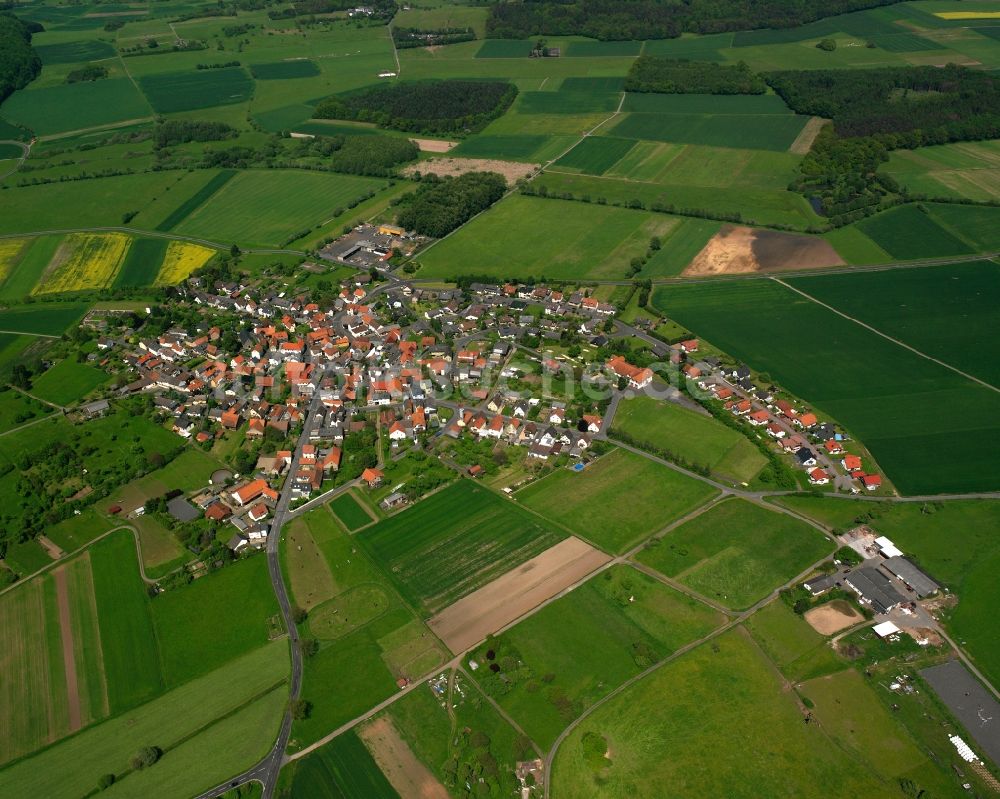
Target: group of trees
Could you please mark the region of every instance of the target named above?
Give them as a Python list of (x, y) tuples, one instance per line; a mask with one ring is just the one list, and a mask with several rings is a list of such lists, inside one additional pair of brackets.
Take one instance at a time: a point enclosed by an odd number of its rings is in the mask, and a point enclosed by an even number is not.
[(239, 133), (226, 123), (212, 121), (186, 120), (161, 120), (155, 127), (153, 137), (154, 145), (157, 149), (190, 142), (198, 142), (219, 141), (236, 137)]
[(393, 39), (397, 49), (402, 49), (453, 44), (468, 41), (472, 41), (476, 39), (475, 31), (470, 27), (451, 27), (435, 29), (423, 29), (394, 27), (392, 31)]
[(431, 134), (452, 134), (478, 130), (505, 112), (513, 102), (518, 91), (513, 84), (500, 81), (474, 81), (445, 80), (380, 86), (355, 92), (328, 97), (318, 104), (314, 113), (315, 118), (358, 120), (409, 132), (421, 132)]
[(712, 62), (671, 59), (651, 56), (641, 56), (635, 60), (627, 75), (624, 88), (630, 92), (725, 94), (763, 94), (766, 90), (766, 83), (743, 62), (733, 66), (724, 66)]
[(681, 3), (670, 0), (524, 0), (524, 2), (500, 2), (492, 6), (487, 22), (487, 37), (523, 39), (536, 35), (582, 35), (604, 40), (638, 40), (674, 38), (685, 32), (705, 34), (762, 28), (791, 28), (823, 18), (858, 10), (893, 4), (898, 0), (831, 0), (821, 3), (804, 0), (689, 0)]
[(10, 14), (0, 12), (0, 102), (4, 101), (13, 92), (24, 87), (41, 72), (41, 60), (31, 45), (31, 29), (27, 24)]
[(438, 179), (426, 177), (416, 191), (405, 195), (399, 199), (398, 223), (405, 228), (430, 237), (441, 238), (500, 199), (506, 191), (506, 182), (502, 175), (490, 172), (472, 172), (453, 178)]
[(65, 83), (70, 83), (94, 81), (108, 77), (108, 69), (102, 65), (90, 64), (78, 69), (70, 71), (67, 75)]

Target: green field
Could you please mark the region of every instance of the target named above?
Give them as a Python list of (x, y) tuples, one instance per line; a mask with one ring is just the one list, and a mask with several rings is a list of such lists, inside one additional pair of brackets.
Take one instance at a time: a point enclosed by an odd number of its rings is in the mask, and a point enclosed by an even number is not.
[(140, 77), (139, 84), (154, 110), (159, 114), (210, 108), (216, 106), (246, 102), (252, 97), (254, 85), (253, 81), (242, 68), (217, 69), (151, 74)]
[[(670, 663), (608, 702), (576, 728), (559, 749), (551, 774), (553, 799), (593, 799), (609, 797), (659, 798), (666, 784), (675, 796), (723, 796), (736, 799), (776, 796), (822, 799), (831, 796), (860, 796), (889, 799), (900, 796), (898, 783), (882, 782), (877, 776), (858, 768), (853, 758), (834, 745), (820, 725), (803, 725), (802, 711), (765, 658), (741, 631), (730, 632)], [(604, 737), (609, 757), (587, 757), (584, 740), (587, 735)]]
[(986, 252), (995, 253), (1000, 251), (1000, 208), (992, 206), (972, 206), (953, 204), (932, 203), (927, 205), (931, 214), (939, 224), (959, 238), (969, 243), (976, 252)]
[(398, 799), (399, 795), (392, 787), (355, 732), (351, 730), (325, 745), (296, 764), (291, 791), (292, 799)]
[(523, 92), (518, 96), (515, 112), (523, 115), (542, 114), (564, 114), (577, 115), (597, 113), (608, 115), (617, 109), (621, 98), (620, 94), (608, 93), (597, 93), (589, 91), (560, 91), (552, 92), (541, 91), (537, 92)]
[(1000, 267), (992, 261), (981, 261), (968, 264), (862, 273), (849, 276), (821, 276), (793, 279), (791, 284), (821, 301), (931, 356), (946, 362), (1000, 388), (1000, 344), (991, 332), (1000, 329)]
[(973, 252), (973, 248), (942, 228), (931, 215), (923, 211), (916, 205), (905, 205), (857, 222), (857, 227), (883, 249), (896, 259), (909, 260), (968, 254)]
[[(620, 565), (602, 573), (564, 597), (548, 605), (473, 653), (481, 667), (474, 675), (486, 692), (494, 697), (536, 743), (548, 750), (561, 731), (587, 708), (640, 671), (684, 645), (705, 636), (722, 622), (721, 614), (629, 566)], [(493, 650), (502, 671), (495, 673), (484, 665), (490, 661), (486, 651)], [(518, 668), (506, 669), (507, 658), (514, 658)]]
[(691, 463), (709, 468), (714, 474), (739, 482), (751, 481), (767, 462), (765, 456), (744, 436), (709, 416), (696, 413), (672, 402), (661, 402), (646, 396), (638, 396), (620, 403), (612, 427), (612, 432), (621, 431), (637, 442), (646, 443)]
[(35, 49), (44, 65), (67, 64), (105, 59), (116, 56), (115, 48), (106, 42), (90, 39), (85, 40), (65, 42), (56, 44), (45, 44), (35, 45)]
[[(899, 490), (907, 494), (960, 492), (997, 489), (998, 483), (987, 453), (1000, 443), (1000, 401), (993, 390), (978, 385), (883, 338), (772, 281), (741, 281), (655, 289), (652, 303), (666, 315), (757, 370), (768, 371), (779, 384), (831, 416), (862, 441)], [(801, 330), (824, 329), (824, 336), (800, 336)], [(979, 447), (968, 447), (969, 438), (977, 440)]]
[(801, 131), (806, 121), (804, 117), (771, 115), (674, 114), (641, 113), (628, 113), (607, 132), (621, 138), (709, 145), (723, 147), (745, 147), (764, 150), (787, 151)]
[(618, 555), (705, 502), (717, 492), (711, 486), (625, 450), (617, 450), (602, 457), (581, 472), (561, 469), (517, 492), (516, 499), (525, 506), (571, 529), (581, 537)]
[(51, 408), (21, 393), (8, 388), (0, 388), (0, 432), (6, 431), (44, 416), (51, 412)]
[(174, 686), (223, 666), (228, 661), (268, 642), (267, 620), (278, 612), (277, 602), (271, 587), (266, 560), (262, 555), (226, 567), (185, 587), (166, 592), (154, 599), (151, 607), (161, 654), (164, 679), (169, 686)]
[(586, 137), (575, 148), (555, 162), (554, 167), (573, 170), (593, 175), (602, 175), (611, 167), (628, 154), (635, 145), (636, 141), (606, 137)]
[(1000, 198), (1000, 142), (995, 141), (965, 142), (906, 150), (893, 151), (881, 171), (889, 174), (913, 193), (925, 194), (932, 197), (956, 197), (982, 201)]
[(128, 78), (111, 78), (103, 80), (70, 84), (54, 85), (17, 92), (4, 102), (4, 113), (6, 117), (33, 130), (37, 134), (46, 135), (109, 125), (129, 120), (149, 117), (152, 113), (147, 102)]
[(257, 64), (251, 64), (250, 70), (253, 77), (258, 80), (278, 80), (313, 77), (320, 75), (320, 71), (315, 62), (307, 59), (296, 59), (296, 60)]
[(348, 530), (352, 532), (372, 522), (372, 518), (361, 506), (355, 497), (350, 492), (346, 492), (330, 502), (329, 507)]
[(129, 248), (124, 262), (114, 282), (114, 288), (144, 286), (149, 285), (153, 282), (164, 259), (169, 241), (165, 239), (153, 239), (139, 238), (133, 240)]
[(843, 661), (836, 655), (826, 639), (817, 632), (799, 615), (795, 613), (782, 601), (775, 600), (751, 616), (746, 623), (747, 628), (767, 655), (788, 679), (796, 682), (823, 676), (843, 668)]
[(179, 224), (217, 192), (230, 180), (237, 174), (236, 170), (221, 170), (213, 175), (182, 203), (171, 211), (154, 229), (161, 231), (170, 231)]
[(337, 211), (360, 199), (367, 193), (382, 187), (382, 183), (370, 178), (297, 171), (246, 170), (241, 172), (212, 193), (171, 227), (180, 233), (217, 240), (266, 245), (281, 244), (289, 236), (311, 225), (317, 224), (337, 215)]
[(0, 329), (6, 331), (57, 336), (80, 320), (89, 306), (85, 303), (35, 303), (30, 306), (24, 306), (0, 310)]
[(520, 135), (491, 135), (481, 134), (464, 139), (455, 149), (451, 151), (453, 155), (471, 158), (493, 158), (529, 162), (535, 160), (536, 153), (546, 145), (549, 140), (547, 136), (526, 134)]
[[(645, 254), (652, 236), (664, 237), (677, 223), (675, 217), (603, 206), (513, 195), (507, 198), (419, 257), (422, 267), (418, 273), (421, 278), (445, 278), (465, 274), (486, 274), (499, 278), (545, 277), (550, 279), (620, 278), (628, 274), (631, 258)], [(496, 241), (505, 241), (505, 247), (496, 247)]]
[(734, 609), (746, 609), (832, 551), (833, 545), (815, 528), (791, 516), (780, 514), (741, 499), (728, 499), (669, 532), (638, 555), (640, 561), (669, 577), (673, 577), (708, 598)]
[(108, 374), (85, 363), (79, 363), (74, 360), (65, 359), (32, 380), (32, 393), (41, 398), (55, 404), (64, 406), (74, 404), (91, 392), (109, 380)]
[(358, 534), (357, 539), (390, 576), (406, 599), (429, 614), (434, 613), (565, 538), (565, 533), (545, 524), (541, 520), (507, 500), (467, 480), (461, 480), (418, 503), (413, 507)]
[[(260, 758), (273, 742), (286, 697), (270, 690), (286, 677), (289, 666), (286, 643), (278, 641), (232, 662), (229, 666), (189, 683), (133, 710), (93, 727), (0, 772), (0, 781), (13, 796), (44, 796), (50, 799), (78, 799), (95, 788), (97, 778), (106, 773), (115, 773), (123, 777), (108, 794), (118, 796), (193, 795), (231, 776)], [(166, 752), (155, 768), (125, 776), (129, 757), (142, 745), (157, 745)], [(275, 699), (263, 700), (268, 712), (235, 712), (266, 692)], [(206, 750), (214, 753), (210, 764), (203, 759)], [(248, 741), (255, 751), (248, 754), (246, 748)], [(222, 740), (211, 732), (224, 731)], [(248, 707), (260, 707), (258, 701)]]

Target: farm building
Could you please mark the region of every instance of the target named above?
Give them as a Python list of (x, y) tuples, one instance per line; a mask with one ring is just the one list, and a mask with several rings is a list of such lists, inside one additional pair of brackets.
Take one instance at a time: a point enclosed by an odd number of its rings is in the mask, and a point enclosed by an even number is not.
[(913, 591), (921, 598), (931, 595), (939, 590), (939, 586), (921, 570), (905, 557), (895, 556), (887, 559), (883, 566), (886, 569)]
[(886, 576), (874, 568), (862, 567), (845, 575), (844, 582), (857, 593), (861, 602), (871, 607), (876, 613), (883, 614), (888, 612), (903, 602), (904, 598), (896, 591)]
[(838, 579), (838, 573), (831, 573), (817, 576), (809, 579), (801, 585), (815, 597), (836, 586)]
[(891, 621), (886, 621), (873, 626), (873, 632), (880, 638), (886, 638), (891, 635), (899, 633), (900, 631), (896, 624)]

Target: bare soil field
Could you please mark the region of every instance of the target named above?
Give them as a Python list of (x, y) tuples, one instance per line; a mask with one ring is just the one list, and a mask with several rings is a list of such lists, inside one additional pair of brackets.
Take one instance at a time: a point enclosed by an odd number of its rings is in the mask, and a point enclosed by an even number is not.
[(740, 226), (724, 225), (720, 230), (705, 246), (683, 272), (681, 276), (705, 276), (762, 272), (776, 272), (820, 268), (843, 265), (843, 261), (829, 242), (819, 238)]
[(442, 153), (447, 152), (457, 146), (459, 142), (440, 140), (416, 138), (412, 138), (411, 141), (418, 146), (421, 151), (427, 152)]
[(796, 154), (803, 155), (807, 154), (811, 148), (823, 125), (830, 121), (820, 117), (811, 117), (807, 122), (796, 138), (789, 147), (789, 152)]
[(808, 611), (804, 614), (805, 620), (819, 633), (825, 636), (834, 634), (864, 620), (864, 616), (857, 611), (851, 604), (843, 600), (835, 600)]
[(556, 596), (611, 560), (609, 556), (575, 537), (570, 537), (555, 545), (441, 611), (428, 622), (429, 627), (453, 653), (463, 652), (477, 644), (490, 634), (499, 631), (528, 612)]
[(418, 760), (389, 718), (383, 717), (364, 725), (359, 731), (359, 736), (372, 755), (377, 764), (402, 799), (450, 799), (447, 791), (424, 764)]
[(67, 687), (69, 726), (69, 733), (78, 730), (82, 725), (82, 717), (80, 695), (76, 667), (74, 643), (66, 566), (60, 566), (53, 571), (58, 610), (62, 650)]
[(509, 186), (519, 179), (528, 176), (538, 169), (540, 165), (526, 163), (485, 159), (463, 158), (450, 158), (434, 158), (419, 162), (403, 170), (403, 175), (411, 175), (415, 173), (428, 174), (432, 173), (442, 177), (453, 177), (472, 172), (494, 172), (503, 175)]
[(45, 536), (40, 534), (36, 539), (41, 546), (45, 549), (47, 553), (53, 560), (57, 560), (63, 557), (65, 553), (61, 548)]

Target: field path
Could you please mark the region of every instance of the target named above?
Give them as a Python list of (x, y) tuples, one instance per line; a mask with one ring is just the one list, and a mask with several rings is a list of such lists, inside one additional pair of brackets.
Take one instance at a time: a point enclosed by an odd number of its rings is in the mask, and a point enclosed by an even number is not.
[(68, 589), (66, 566), (61, 566), (52, 573), (55, 585), (65, 673), (66, 678), (69, 722), (69, 732), (74, 732), (82, 727), (82, 715), (76, 666), (69, 594)]
[(0, 174), (0, 180), (4, 179), (18, 171), (28, 157), (32, 145), (16, 140), (0, 140), (0, 144), (9, 144), (19, 146), (22, 150), (22, 155), (15, 162), (13, 166), (7, 171)]
[(1000, 388), (984, 381), (947, 363), (925, 353), (901, 341), (856, 318), (852, 317), (778, 278), (772, 277), (773, 281), (830, 311), (911, 352), (997, 393), (1000, 393)]

